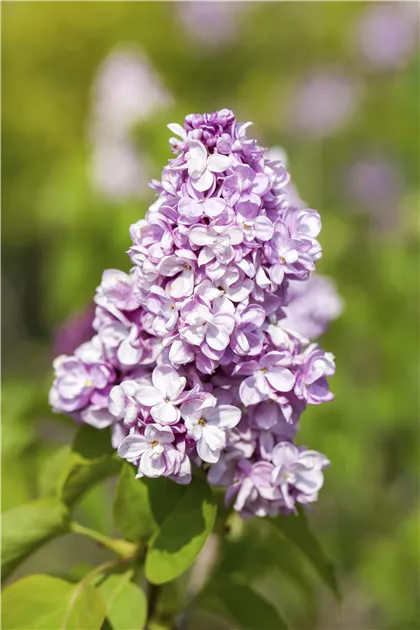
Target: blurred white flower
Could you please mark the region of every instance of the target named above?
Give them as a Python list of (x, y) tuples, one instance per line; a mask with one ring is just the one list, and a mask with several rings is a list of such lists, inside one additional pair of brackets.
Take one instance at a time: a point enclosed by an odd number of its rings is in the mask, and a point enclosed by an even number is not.
[(251, 2), (227, 1), (207, 1), (197, 0), (193, 2), (189, 1), (178, 1), (174, 3), (180, 24), (184, 31), (188, 33), (189, 37), (195, 41), (209, 47), (217, 48), (231, 39), (236, 33), (238, 26), (238, 16), (250, 7)]
[(418, 2), (402, 2), (372, 3), (364, 10), (360, 19), (356, 25), (355, 36), (355, 46), (364, 59), (373, 67), (377, 69), (390, 69), (402, 67), (415, 50), (419, 40), (419, 7)]
[(172, 98), (163, 85), (145, 56), (138, 51), (121, 49), (111, 53), (100, 68), (94, 86), (94, 114), (95, 128), (99, 128), (100, 134), (107, 133), (115, 137), (126, 134), (134, 124), (151, 116), (157, 108), (172, 104)]
[(145, 56), (138, 51), (131, 49), (118, 49), (110, 54), (99, 69), (93, 88), (93, 113), (90, 128), (90, 136), (92, 147), (92, 178), (94, 188), (103, 195), (115, 200), (139, 196), (147, 184), (149, 177), (146, 158), (139, 154), (131, 139), (131, 130), (135, 124), (148, 118), (160, 107), (169, 106), (172, 102), (172, 96), (164, 87)]
[(113, 142), (100, 141), (95, 144), (92, 154), (92, 175), (94, 188), (110, 199), (120, 199), (137, 197), (147, 185), (149, 179), (147, 166), (139, 155), (131, 142), (127, 139), (121, 139)]
[(373, 220), (375, 227), (382, 229), (390, 229), (398, 225), (398, 212), (399, 202), (403, 193), (403, 180), (401, 171), (392, 159), (384, 157), (366, 157), (354, 162), (348, 169), (346, 175), (346, 186), (349, 196), (364, 210), (370, 215)]
[(337, 69), (326, 68), (317, 71), (300, 82), (291, 98), (288, 117), (291, 130), (298, 134), (320, 139), (331, 135), (341, 128), (351, 117), (355, 112), (360, 101), (361, 87), (356, 80)]

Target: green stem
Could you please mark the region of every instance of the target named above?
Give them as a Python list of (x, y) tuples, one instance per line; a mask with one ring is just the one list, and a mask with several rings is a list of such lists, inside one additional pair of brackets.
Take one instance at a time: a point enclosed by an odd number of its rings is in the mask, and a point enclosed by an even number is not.
[(155, 615), (158, 601), (161, 590), (161, 586), (152, 584), (147, 581), (147, 588), (148, 610), (148, 616), (147, 621), (146, 630), (150, 627), (149, 625), (151, 621)]
[(121, 539), (113, 539), (97, 531), (84, 526), (76, 522), (72, 522), (70, 528), (73, 533), (83, 535), (96, 541), (122, 558), (127, 559), (134, 559), (134, 558), (138, 552), (138, 546), (134, 543), (129, 542)]
[(83, 578), (78, 585), (84, 585), (90, 582), (97, 575), (106, 571), (117, 567), (123, 564), (129, 560), (119, 559), (121, 560), (116, 560), (108, 561), (96, 567), (86, 575)]

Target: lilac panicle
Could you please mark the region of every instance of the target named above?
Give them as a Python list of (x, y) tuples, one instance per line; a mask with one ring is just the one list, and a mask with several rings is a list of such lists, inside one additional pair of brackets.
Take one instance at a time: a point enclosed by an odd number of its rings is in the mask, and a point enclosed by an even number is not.
[(151, 181), (157, 197), (145, 217), (130, 227), (132, 270), (128, 273), (113, 269), (105, 271), (95, 297), (94, 338), (78, 347), (72, 356), (60, 355), (54, 362), (55, 378), (49, 397), (54, 410), (72, 415), (76, 421), (102, 428), (111, 426), (113, 444), (120, 456), (137, 465), (138, 476), (166, 476), (179, 483), (190, 483), (192, 466), (205, 466), (210, 483), (227, 487), (226, 498), (245, 517), (294, 512), (296, 503), (307, 504), (316, 501), (328, 460), (322, 454), (294, 444), (299, 421), (306, 406), (332, 400), (327, 379), (335, 373), (334, 357), (312, 342), (341, 311), (341, 303), (330, 281), (311, 276), (323, 251), (317, 239), (321, 228), (320, 215), (289, 196), (290, 180), (284, 164), (247, 136), (250, 123), (240, 124), (229, 109), (209, 114), (187, 115), (184, 125), (170, 124), (173, 157), (163, 169), (161, 180)]

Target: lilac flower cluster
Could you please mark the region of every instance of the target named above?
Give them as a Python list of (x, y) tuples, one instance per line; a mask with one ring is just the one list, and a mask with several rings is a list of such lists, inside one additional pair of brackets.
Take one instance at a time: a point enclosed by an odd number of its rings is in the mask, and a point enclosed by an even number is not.
[(227, 487), (226, 497), (243, 516), (293, 512), (296, 504), (316, 501), (328, 460), (317, 452), (293, 445), (299, 419), (306, 406), (332, 400), (327, 381), (335, 369), (333, 356), (311, 342), (340, 311), (340, 302), (328, 281), (309, 279), (322, 250), (317, 239), (322, 225), (317, 211), (294, 206), (285, 190), (290, 180), (282, 161), (268, 159), (266, 151), (246, 136), (250, 123), (238, 124), (230, 109), (209, 114), (186, 116), (184, 127), (174, 123), (168, 126), (177, 137), (170, 140), (175, 157), (164, 167), (161, 180), (150, 183), (158, 196), (145, 217), (130, 227), (132, 243), (128, 253), (134, 266), (128, 275), (120, 270), (106, 270), (96, 294), (95, 336), (69, 356), (59, 356), (54, 363), (55, 377), (49, 400), (56, 411), (69, 413), (79, 422), (102, 428), (110, 425), (117, 454), (136, 464), (139, 476), (167, 476), (181, 484), (190, 482), (192, 465), (204, 467), (210, 483)]

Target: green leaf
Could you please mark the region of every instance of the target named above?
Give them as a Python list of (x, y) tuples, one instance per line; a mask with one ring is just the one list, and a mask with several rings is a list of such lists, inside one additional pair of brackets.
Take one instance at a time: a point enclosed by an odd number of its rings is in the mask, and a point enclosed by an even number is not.
[(115, 524), (118, 530), (126, 539), (131, 541), (148, 540), (157, 530), (159, 526), (178, 503), (185, 492), (185, 487), (164, 478), (156, 479), (136, 479), (136, 470), (131, 464), (124, 462), (117, 485), (113, 508)]
[(109, 625), (114, 630), (142, 630), (146, 622), (147, 616), (147, 599), (142, 589), (137, 585), (130, 581), (133, 572), (128, 570), (125, 574), (111, 574), (102, 581), (98, 588), (106, 604), (106, 617)]
[(142, 482), (148, 487), (150, 504), (153, 517), (158, 526), (162, 526), (161, 525), (177, 506), (184, 496), (190, 486), (184, 486), (163, 477), (157, 479), (147, 478), (143, 478)]
[(14, 569), (20, 563), (31, 553), (47, 541), (69, 531), (69, 517), (66, 507), (55, 498), (43, 498), (5, 512), (2, 519), (2, 545), (1, 554), (2, 578), (5, 579)]
[(2, 629), (7, 630), (99, 630), (105, 618), (106, 606), (101, 595), (94, 587), (84, 583), (72, 584), (60, 579), (44, 575), (32, 575), (14, 583), (5, 589), (2, 595)]
[(275, 525), (280, 532), (298, 548), (309, 560), (324, 582), (339, 600), (340, 594), (334, 567), (324, 553), (317, 539), (310, 529), (308, 523), (306, 515), (301, 509), (297, 515), (284, 516), (280, 516), (270, 521)]
[(95, 484), (110, 476), (118, 473), (122, 464), (122, 460), (116, 456), (115, 451), (112, 447), (109, 431), (104, 429), (100, 431), (87, 425), (80, 428), (77, 432), (58, 484), (58, 493), (60, 497), (67, 505), (71, 505), (81, 498), (84, 493)]
[(71, 449), (70, 445), (64, 445), (53, 448), (55, 449), (48, 453), (44, 459), (40, 468), (38, 482), (38, 491), (41, 496), (53, 496), (57, 494), (57, 488), (63, 466), (68, 460)]
[(246, 585), (242, 585), (229, 581), (229, 583), (224, 582), (219, 582), (218, 587), (208, 592), (205, 591), (196, 601), (196, 606), (217, 613), (231, 622), (238, 628), (242, 630), (287, 630), (288, 626), (284, 620), (273, 605)]
[(147, 579), (154, 584), (161, 584), (173, 580), (185, 571), (194, 561), (198, 555), (213, 527), (216, 516), (217, 509), (214, 497), (207, 483), (199, 478), (195, 478), (190, 485), (186, 486), (184, 494), (176, 506), (163, 521), (159, 529), (151, 540), (146, 556), (145, 571)]
[(262, 523), (258, 523), (256, 528), (252, 523), (248, 523), (241, 537), (236, 540), (229, 540), (225, 538), (221, 540), (221, 561), (214, 573), (212, 580), (219, 581), (231, 575), (245, 582), (267, 573), (274, 569), (279, 569), (301, 587), (305, 588), (306, 584), (304, 572), (302, 568), (303, 559), (298, 550), (287, 540), (279, 536), (277, 532), (270, 529), (269, 534), (262, 535)]
[(132, 541), (148, 540), (152, 534), (157, 530), (157, 524), (153, 516), (150, 502), (149, 491), (150, 487), (140, 479), (135, 478), (136, 473), (135, 469), (131, 464), (124, 462), (118, 481), (114, 501), (113, 511), (115, 524), (118, 530), (125, 539)]

